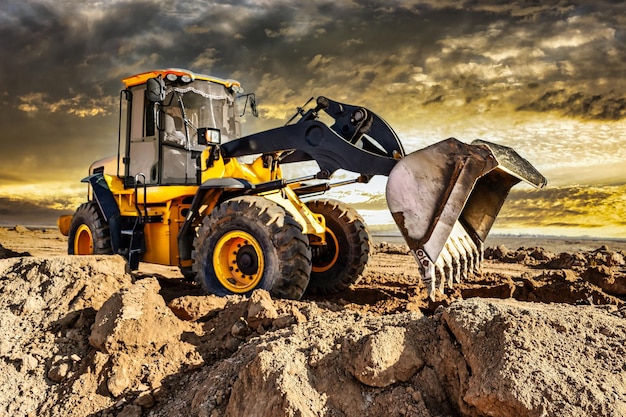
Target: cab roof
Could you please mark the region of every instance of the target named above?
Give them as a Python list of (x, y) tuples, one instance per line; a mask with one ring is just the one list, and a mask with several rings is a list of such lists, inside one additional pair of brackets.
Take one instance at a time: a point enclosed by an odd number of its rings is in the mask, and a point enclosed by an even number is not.
[(180, 77), (186, 75), (190, 77), (192, 81), (195, 80), (200, 80), (213, 82), (221, 84), (228, 88), (232, 88), (233, 86), (240, 87), (240, 82), (232, 79), (223, 79), (208, 75), (200, 74), (184, 69), (169, 68), (171, 69), (162, 69), (154, 70), (130, 76), (123, 79), (122, 80), (126, 88), (146, 83), (148, 79), (161, 76), (164, 80), (168, 74), (173, 74)]

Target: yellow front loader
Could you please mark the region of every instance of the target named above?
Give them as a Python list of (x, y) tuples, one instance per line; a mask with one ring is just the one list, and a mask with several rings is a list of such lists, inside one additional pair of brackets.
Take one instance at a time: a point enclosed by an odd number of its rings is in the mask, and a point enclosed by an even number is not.
[[(521, 180), (542, 188), (546, 179), (511, 149), (482, 141), (467, 145), (452, 138), (406, 156), (398, 137), (386, 122), (370, 110), (320, 97), (304, 106), (283, 126), (241, 138), (237, 101), (246, 100), (243, 110), (256, 110), (253, 94), (243, 95), (239, 83), (179, 69), (165, 69), (138, 74), (124, 79), (125, 88), (120, 92), (120, 125), (117, 155), (92, 164), (84, 181), (89, 185), (88, 199), (72, 215), (59, 218), (59, 228), (68, 238), (68, 254), (122, 254), (134, 270), (143, 262), (177, 266), (187, 278), (196, 280), (207, 291), (218, 295), (247, 294), (260, 287), (268, 290), (276, 297), (299, 299), (305, 292), (323, 294), (341, 291), (360, 279), (369, 258), (371, 239), (362, 217), (344, 202), (317, 197), (332, 188), (358, 182), (367, 182), (375, 175), (389, 176), (386, 194), (390, 210), (419, 265), (421, 275), (432, 291), (478, 269), (485, 239), (511, 187)], [(309, 175), (291, 179), (283, 178), (282, 164), (315, 161), (318, 169)], [(332, 183), (332, 175), (339, 169), (356, 173), (352, 180)]]

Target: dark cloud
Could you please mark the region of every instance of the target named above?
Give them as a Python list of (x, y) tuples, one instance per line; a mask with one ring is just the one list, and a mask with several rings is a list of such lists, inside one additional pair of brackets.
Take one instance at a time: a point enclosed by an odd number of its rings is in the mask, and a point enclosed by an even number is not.
[(612, 92), (607, 95), (600, 94), (590, 95), (579, 92), (571, 92), (564, 89), (553, 91), (547, 91), (539, 98), (529, 103), (519, 106), (517, 110), (545, 112), (546, 111), (558, 111), (563, 114), (568, 116), (602, 120), (620, 120), (626, 118), (626, 97)]
[(39, 226), (54, 227), (59, 216), (73, 213), (64, 209), (57, 209), (51, 208), (47, 205), (25, 200), (16, 200), (0, 197), (0, 226), (28, 225), (33, 226)]

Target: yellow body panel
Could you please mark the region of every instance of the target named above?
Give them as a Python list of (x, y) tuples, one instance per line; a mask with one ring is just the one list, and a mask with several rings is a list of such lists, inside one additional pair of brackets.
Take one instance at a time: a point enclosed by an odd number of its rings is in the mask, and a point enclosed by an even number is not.
[[(249, 164), (242, 164), (236, 159), (231, 159), (226, 163), (221, 159), (214, 161), (213, 166), (209, 168), (203, 167), (202, 180), (213, 178), (224, 178), (228, 177), (244, 179), (254, 184), (257, 184), (282, 178), (282, 170), (278, 167), (272, 170), (264, 166), (263, 158), (259, 157)], [(325, 242), (325, 222), (323, 216), (317, 215), (311, 212), (290, 187), (285, 187), (280, 190), (260, 194), (280, 205), (293, 215), (294, 219), (303, 227), (303, 233), (317, 236), (321, 242)], [(210, 151), (204, 151), (202, 159), (204, 164)]]
[(134, 216), (138, 215), (134, 198), (138, 199), (140, 211), (150, 217), (161, 216), (162, 222), (146, 223), (144, 227), (146, 250), (142, 256), (142, 261), (156, 264), (180, 266), (177, 238), (180, 228), (184, 222), (192, 200), (197, 191), (198, 186), (175, 185), (146, 187), (145, 191), (147, 207), (147, 212), (143, 204), (144, 200), (144, 189), (139, 187), (136, 194), (133, 188), (125, 188), (122, 180), (116, 176), (104, 175), (106, 181), (117, 202), (121, 216)]
[(69, 236), (69, 232), (71, 223), (73, 216), (74, 215), (62, 215), (64, 216), (60, 216), (57, 220), (57, 225), (59, 230), (63, 236)]
[(159, 77), (165, 78), (166, 75), (171, 73), (180, 76), (187, 75), (193, 80), (201, 80), (213, 82), (221, 84), (228, 88), (235, 86), (240, 87), (240, 83), (238, 81), (230, 79), (225, 80), (220, 78), (202, 74), (197, 74), (187, 70), (171, 68), (173, 69), (156, 70), (145, 72), (121, 79), (127, 88), (132, 86), (139, 85), (146, 83), (148, 79)]
[(150, 263), (153, 263), (165, 265), (176, 265), (178, 264), (177, 260), (172, 258), (170, 239), (169, 239), (171, 228), (169, 225), (161, 223), (149, 223), (145, 225), (144, 232), (146, 246), (146, 250), (142, 256), (142, 261)]
[[(136, 190), (132, 188), (125, 188), (123, 180), (115, 175), (104, 174), (104, 178), (116, 201), (121, 216), (133, 217), (138, 215), (137, 204), (142, 215), (146, 215), (152, 219), (159, 218), (159, 222), (149, 222), (144, 225), (145, 249), (141, 259), (144, 262), (174, 266), (190, 266), (191, 261), (180, 261), (178, 251), (178, 233), (186, 219), (192, 201), (198, 190), (197, 185), (169, 185), (140, 187)], [(281, 178), (282, 174), (280, 168), (271, 169), (265, 166), (262, 158), (257, 158), (250, 164), (240, 163), (236, 158), (211, 160), (211, 149), (206, 149), (201, 156), (201, 182), (211, 179), (222, 178), (237, 178), (246, 180), (253, 184), (263, 183)], [(285, 187), (279, 190), (262, 194), (262, 196), (275, 202), (290, 212), (303, 229), (303, 233), (316, 236), (315, 242), (325, 242), (325, 222), (323, 216), (311, 212), (290, 187)], [(207, 193), (199, 211), (201, 217), (207, 216), (219, 201), (222, 190), (218, 189)], [(59, 231), (68, 233), (72, 216), (59, 218)], [(144, 193), (145, 197), (146, 206), (144, 206)]]
[(325, 224), (325, 220), (323, 216), (311, 212), (308, 208), (297, 196), (291, 188), (286, 187), (278, 191), (264, 194), (262, 196), (277, 203), (287, 210), (302, 227), (304, 234), (317, 236), (321, 242), (325, 241), (326, 228)]
[(282, 177), (282, 170), (279, 168), (272, 170), (264, 167), (262, 157), (257, 158), (250, 164), (241, 163), (235, 158), (228, 159), (226, 163), (222, 158), (216, 160), (212, 160), (210, 167), (206, 162), (211, 160), (211, 149), (205, 149), (201, 156), (201, 181), (204, 182), (210, 179), (219, 178), (239, 178), (244, 179), (252, 183), (256, 184), (273, 180)]

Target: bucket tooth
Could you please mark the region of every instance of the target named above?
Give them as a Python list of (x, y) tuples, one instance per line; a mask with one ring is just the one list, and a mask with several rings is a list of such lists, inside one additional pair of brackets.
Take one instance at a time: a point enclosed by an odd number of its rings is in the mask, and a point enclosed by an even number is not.
[(439, 284), (439, 288), (442, 294), (444, 293), (444, 283), (446, 282), (451, 283), (453, 279), (453, 262), (452, 257), (446, 247), (444, 247), (436, 264), (440, 264), (441, 275)]
[(461, 239), (457, 237), (456, 239), (450, 239), (450, 242), (455, 249), (458, 254), (459, 264), (459, 271), (455, 278), (455, 282), (459, 282), (463, 279), (467, 279), (470, 268), (469, 270), (469, 262), (466, 249)]
[(451, 239), (446, 243), (445, 250), (449, 253), (452, 260), (451, 265), (451, 273), (448, 280), (448, 286), (451, 287), (454, 282), (460, 282), (461, 268), (461, 255), (456, 246), (454, 239)]

